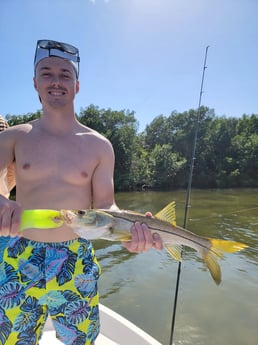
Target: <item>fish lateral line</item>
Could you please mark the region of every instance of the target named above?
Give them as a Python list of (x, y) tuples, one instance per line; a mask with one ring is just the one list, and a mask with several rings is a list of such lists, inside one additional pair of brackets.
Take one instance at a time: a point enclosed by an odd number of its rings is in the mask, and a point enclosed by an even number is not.
[[(211, 250), (211, 248), (207, 246), (204, 245), (196, 240), (193, 239), (178, 233), (179, 232), (164, 229), (160, 229), (152, 226), (149, 224), (147, 224), (143, 221), (139, 223), (144, 224), (146, 224), (147, 225), (149, 229), (155, 232), (161, 232), (166, 233), (170, 235), (173, 235), (179, 238), (186, 240), (202, 247), (208, 250)], [(201, 239), (204, 239), (210, 242), (210, 238), (206, 237), (202, 237), (196, 234), (195, 234), (188, 230), (180, 227), (179, 230), (183, 231), (191, 235), (197, 236)], [(120, 219), (120, 220), (129, 222), (133, 224), (136, 222), (138, 222), (138, 220), (133, 221), (128, 219), (122, 215), (115, 215), (117, 216), (112, 216), (115, 220), (115, 218)], [(160, 220), (157, 218), (153, 217), (153, 219), (155, 219)], [(146, 217), (146, 218), (151, 220), (151, 218)], [(168, 221), (167, 224), (171, 225)], [(109, 216), (110, 214), (106, 212)], [(161, 220), (164, 222), (166, 221)]]
[[(248, 247), (248, 245), (233, 241), (229, 240), (211, 238), (203, 236), (201, 236), (179, 226), (178, 229), (186, 233), (186, 235), (181, 234), (176, 231), (176, 226), (174, 231), (170, 230), (162, 229), (154, 227), (149, 224), (146, 224), (151, 231), (158, 232), (162, 232), (190, 242), (214, 254), (218, 259), (222, 259), (223, 253), (230, 253), (238, 251)], [(229, 245), (232, 244), (239, 245), (239, 248), (232, 251), (224, 250), (219, 247), (224, 243)], [(122, 215), (111, 216), (115, 219), (115, 218), (132, 223), (139, 221), (137, 220), (133, 221), (128, 219)], [(198, 237), (201, 241), (196, 240), (192, 238), (187, 237), (187, 234)], [(187, 246), (187, 244), (171, 244), (167, 242), (169, 246), (179, 246), (177, 245)], [(202, 243), (202, 240), (207, 240), (210, 246), (208, 246)], [(153, 219), (160, 220), (160, 219), (153, 217)], [(140, 223), (144, 225), (144, 220)], [(151, 220), (151, 218), (146, 217), (146, 218)], [(171, 225), (168, 221), (167, 224)], [(160, 221), (167, 222), (162, 220)], [(192, 248), (193, 250), (197, 249)]]

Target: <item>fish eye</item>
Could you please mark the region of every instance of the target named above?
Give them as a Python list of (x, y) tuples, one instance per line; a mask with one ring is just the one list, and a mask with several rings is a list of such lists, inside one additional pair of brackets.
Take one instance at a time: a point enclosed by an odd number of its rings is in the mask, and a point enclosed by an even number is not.
[(78, 210), (78, 215), (82, 215), (81, 216), (85, 215), (86, 212), (82, 210)]

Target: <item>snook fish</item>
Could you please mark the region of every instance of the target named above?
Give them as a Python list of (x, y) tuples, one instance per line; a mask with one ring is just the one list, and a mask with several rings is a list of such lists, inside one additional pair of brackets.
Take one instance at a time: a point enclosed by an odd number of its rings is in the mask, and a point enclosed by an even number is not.
[(176, 225), (175, 206), (175, 202), (172, 202), (154, 216), (148, 218), (143, 214), (127, 210), (96, 209), (80, 210), (63, 210), (59, 211), (53, 210), (27, 210), (23, 211), (21, 225), (21, 230), (29, 227), (40, 228), (56, 228), (65, 223), (72, 227), (75, 233), (81, 237), (89, 240), (96, 239), (103, 239), (111, 241), (131, 241), (131, 227), (136, 222), (145, 223), (151, 231), (159, 234), (162, 238), (164, 247), (173, 258), (178, 261), (182, 260), (181, 252), (183, 246), (190, 247), (199, 252), (208, 268), (212, 277), (218, 285), (221, 281), (221, 270), (217, 260), (223, 256), (223, 252), (230, 253), (236, 252), (248, 247), (246, 244), (232, 241), (210, 238), (199, 236), (181, 227)]
[(217, 260), (223, 256), (223, 252), (233, 253), (241, 250), (249, 246), (242, 243), (232, 241), (208, 238), (197, 235), (183, 228), (176, 225), (175, 208), (175, 203), (172, 202), (154, 216), (148, 218), (143, 214), (126, 210), (98, 210), (96, 209), (75, 211), (61, 210), (60, 213), (64, 221), (70, 225), (79, 236), (88, 239), (95, 239), (99, 238), (112, 241), (131, 241), (131, 226), (136, 222), (145, 223), (151, 231), (159, 234), (162, 238), (164, 247), (173, 258), (179, 261), (182, 261), (181, 253), (182, 249), (181, 245), (193, 248), (199, 252), (208, 268), (212, 277), (218, 285), (221, 281), (221, 270)]

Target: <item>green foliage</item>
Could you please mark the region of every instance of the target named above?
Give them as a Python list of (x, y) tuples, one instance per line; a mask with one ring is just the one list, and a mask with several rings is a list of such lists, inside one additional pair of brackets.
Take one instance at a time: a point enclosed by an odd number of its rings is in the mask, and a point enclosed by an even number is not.
[(130, 172), (137, 134), (137, 129), (138, 127), (137, 122), (134, 116), (134, 112), (124, 111), (113, 111), (110, 109), (100, 109), (92, 105), (87, 108), (81, 110), (78, 118), (80, 122), (106, 136), (111, 142), (113, 146), (116, 158), (115, 163), (115, 173), (116, 189), (121, 190), (130, 189), (133, 182)]
[[(116, 111), (109, 109), (100, 109), (96, 106), (91, 105), (85, 109), (81, 109), (78, 120), (85, 125), (99, 132), (108, 138), (113, 145), (116, 157), (115, 170), (115, 184), (116, 190), (125, 190), (140, 189), (144, 186), (162, 189), (169, 189), (186, 187), (189, 179), (189, 167), (192, 157), (194, 137), (197, 133), (197, 142), (194, 160), (193, 187), (203, 188), (252, 187), (258, 187), (258, 115), (254, 114), (250, 116), (245, 114), (240, 118), (215, 117), (214, 110), (202, 106), (199, 110), (191, 109), (182, 113), (172, 112), (169, 116), (159, 115), (152, 120), (143, 133), (138, 133), (138, 124), (133, 111)], [(41, 111), (34, 113), (29, 113), (21, 116), (11, 115), (6, 116), (10, 126), (27, 122), (40, 117)]]
[(11, 126), (26, 123), (36, 119), (40, 117), (41, 115), (41, 111), (38, 110), (36, 113), (29, 113), (22, 115), (9, 115), (11, 114), (6, 115), (6, 119), (8, 122), (9, 126)]
[(180, 159), (179, 155), (173, 152), (172, 146), (169, 144), (160, 145), (156, 144), (150, 155), (150, 170), (152, 174), (151, 184), (155, 187), (162, 188), (176, 188), (175, 181), (175, 177), (178, 171), (183, 167), (186, 161), (185, 159)]

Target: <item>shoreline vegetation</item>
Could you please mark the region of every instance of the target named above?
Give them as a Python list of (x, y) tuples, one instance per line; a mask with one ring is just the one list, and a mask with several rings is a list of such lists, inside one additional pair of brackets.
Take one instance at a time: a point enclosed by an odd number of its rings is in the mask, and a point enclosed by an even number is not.
[[(114, 181), (116, 192), (121, 191), (173, 190), (186, 188), (188, 183), (189, 169), (192, 153), (193, 140), (197, 123), (198, 110), (191, 109), (182, 113), (173, 110), (169, 116), (160, 115), (156, 117), (148, 124), (143, 132), (138, 133), (138, 124), (134, 111), (122, 110), (101, 109), (93, 104), (80, 110), (76, 116), (81, 123), (101, 133), (110, 140), (114, 148), (116, 160)], [(257, 174), (258, 166), (258, 114), (249, 115), (243, 114), (241, 118), (231, 117), (216, 117), (214, 110), (202, 105), (199, 112), (198, 133), (192, 187), (205, 189), (214, 188), (258, 188), (258, 178)], [(41, 116), (41, 111), (20, 115), (6, 115), (6, 119), (11, 126), (28, 122)]]

